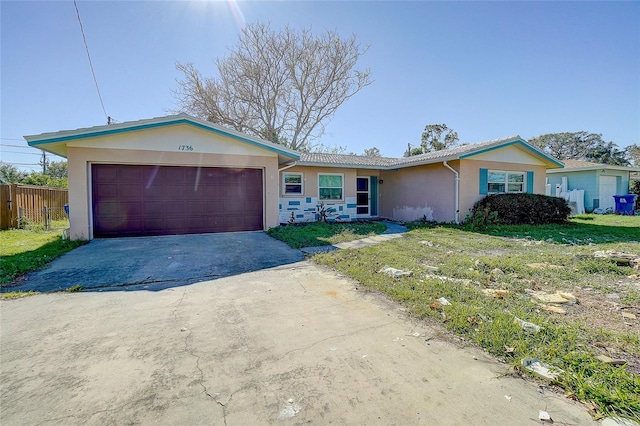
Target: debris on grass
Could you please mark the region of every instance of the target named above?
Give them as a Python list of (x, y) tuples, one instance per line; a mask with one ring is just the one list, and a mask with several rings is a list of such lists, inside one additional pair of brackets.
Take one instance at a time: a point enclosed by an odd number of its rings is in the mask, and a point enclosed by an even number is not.
[(572, 304), (577, 303), (577, 299), (573, 294), (565, 292), (548, 293), (543, 291), (536, 291), (526, 289), (527, 293), (531, 295), (531, 297), (542, 303), (567, 304)]
[(537, 374), (538, 375), (551, 380), (556, 380), (564, 371), (560, 369), (541, 362), (538, 358), (524, 358), (521, 362), (524, 367), (528, 370)]
[(439, 297), (441, 298), (437, 299), (439, 303), (443, 306), (451, 306), (451, 303), (444, 297)]
[(609, 357), (605, 355), (598, 355), (596, 358), (606, 364), (615, 365), (623, 365), (627, 364), (627, 361), (622, 359), (616, 359)]
[(542, 304), (544, 305), (540, 305), (541, 308), (546, 311), (559, 314), (564, 315), (567, 313), (565, 309), (556, 306), (546, 305)]
[(538, 332), (543, 328), (531, 322), (530, 322), (522, 320), (522, 319), (515, 317), (515, 318), (514, 322), (518, 323), (523, 330), (530, 332)]
[(640, 256), (635, 254), (618, 251), (609, 249), (604, 251), (597, 251), (592, 254), (596, 258), (604, 258), (613, 260), (620, 265), (625, 265), (632, 266), (636, 269), (640, 269)]
[(487, 296), (491, 296), (496, 298), (497, 299), (504, 299), (504, 296), (508, 294), (509, 292), (508, 290), (496, 289), (483, 289), (482, 292)]
[(622, 317), (626, 319), (630, 319), (634, 320), (637, 319), (636, 315), (635, 315), (631, 313), (623, 312), (622, 315)]
[(382, 273), (384, 273), (392, 277), (396, 278), (406, 276), (412, 276), (414, 272), (409, 270), (407, 271), (394, 268), (393, 268), (387, 265), (386, 265), (377, 272)]

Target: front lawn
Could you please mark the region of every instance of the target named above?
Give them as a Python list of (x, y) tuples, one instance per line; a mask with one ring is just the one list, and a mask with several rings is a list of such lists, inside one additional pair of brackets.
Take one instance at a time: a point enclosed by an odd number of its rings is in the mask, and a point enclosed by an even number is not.
[[(560, 387), (570, 396), (586, 403), (595, 417), (616, 414), (640, 420), (640, 271), (610, 259), (593, 257), (595, 251), (614, 250), (640, 255), (640, 217), (583, 215), (571, 220), (569, 224), (534, 227), (493, 227), (481, 232), (462, 227), (415, 224), (404, 237), (357, 250), (342, 250), (314, 256), (312, 260), (331, 267), (373, 290), (383, 292), (406, 306), (414, 316), (441, 324), (464, 341), (479, 345), (498, 358), (510, 363), (518, 374), (532, 375), (521, 363), (524, 358), (534, 358), (565, 371), (551, 384)], [(386, 266), (412, 272), (411, 276), (395, 278), (379, 271)], [(557, 296), (558, 291), (565, 293), (567, 303), (556, 304), (538, 299)], [(522, 320), (542, 327), (538, 332), (523, 329)], [(625, 366), (615, 365), (605, 358), (627, 361)], [(450, 304), (443, 303), (439, 298), (445, 298)]]
[(358, 239), (383, 233), (386, 229), (385, 224), (378, 222), (333, 223), (314, 222), (310, 223), (297, 224), (281, 226), (269, 229), (267, 233), (272, 237), (285, 242), (293, 248), (298, 248), (317, 246), (325, 246)]
[(0, 287), (4, 289), (10, 285), (13, 280), (22, 275), (36, 270), (61, 255), (85, 243), (84, 241), (76, 241), (62, 240), (61, 231), (24, 230), (18, 229), (0, 231)]

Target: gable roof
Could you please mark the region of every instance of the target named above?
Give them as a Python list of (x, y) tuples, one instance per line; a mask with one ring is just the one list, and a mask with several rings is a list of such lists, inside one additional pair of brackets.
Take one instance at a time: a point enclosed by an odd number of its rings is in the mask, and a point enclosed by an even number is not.
[(635, 172), (640, 172), (640, 167), (628, 166), (622, 166), (591, 162), (579, 160), (563, 160), (564, 165), (564, 169), (560, 170), (548, 170), (548, 173), (552, 173), (576, 171), (606, 170), (613, 170)]
[(370, 169), (385, 169), (389, 170), (443, 162), (468, 158), (500, 148), (515, 146), (544, 162), (548, 168), (561, 168), (564, 164), (529, 144), (519, 135), (472, 144), (465, 144), (443, 150), (407, 157), (398, 158), (319, 153), (301, 153), (272, 142), (258, 138), (182, 113), (180, 114), (99, 126), (24, 136), (29, 145), (66, 158), (66, 142), (74, 140), (83, 139), (181, 124), (188, 124), (213, 133), (225, 136), (277, 153), (280, 163), (293, 162), (298, 165), (325, 167), (340, 167)]
[(527, 143), (519, 135), (506, 138), (496, 139), (474, 144), (466, 144), (443, 150), (407, 157), (398, 158), (380, 157), (373, 157), (353, 155), (314, 153), (300, 153), (300, 160), (295, 164), (308, 166), (343, 167), (385, 169), (395, 169), (442, 162), (467, 158), (497, 149), (509, 146), (516, 146), (527, 151), (544, 162), (550, 168), (563, 167), (562, 163)]
[(219, 135), (227, 136), (245, 143), (277, 153), (280, 162), (295, 160), (299, 159), (299, 153), (283, 146), (224, 127), (182, 113), (180, 114), (141, 120), (69, 130), (24, 136), (29, 146), (37, 147), (43, 150), (66, 158), (66, 143), (73, 140), (90, 138), (114, 134), (137, 131), (181, 124), (188, 124)]

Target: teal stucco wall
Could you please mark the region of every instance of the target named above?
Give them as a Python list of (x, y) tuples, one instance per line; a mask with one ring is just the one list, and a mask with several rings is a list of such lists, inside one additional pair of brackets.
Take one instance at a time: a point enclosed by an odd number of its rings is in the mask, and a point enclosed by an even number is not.
[(616, 176), (616, 195), (623, 195), (628, 193), (629, 181), (629, 172), (625, 171), (612, 170), (608, 170), (604, 173), (600, 170), (575, 171), (547, 174), (548, 182), (551, 186), (551, 195), (555, 195), (555, 186), (562, 183), (562, 177), (567, 177), (568, 190), (579, 189), (585, 190), (585, 209), (588, 213), (600, 206), (599, 185), (599, 177), (603, 175), (608, 176)]

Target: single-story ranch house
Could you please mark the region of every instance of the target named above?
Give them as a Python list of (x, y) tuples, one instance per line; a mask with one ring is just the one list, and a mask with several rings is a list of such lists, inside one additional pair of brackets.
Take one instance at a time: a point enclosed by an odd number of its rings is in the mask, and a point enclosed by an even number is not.
[(68, 158), (70, 235), (74, 239), (110, 237), (265, 230), (292, 219), (297, 222), (315, 220), (318, 203), (336, 210), (333, 219), (346, 221), (381, 217), (405, 221), (423, 219), (444, 222), (462, 221), (475, 202), (488, 193), (525, 192), (544, 194), (547, 169), (562, 168), (563, 164), (533, 147), (518, 136), (461, 146), (441, 151), (404, 158), (388, 158), (299, 152), (183, 114), (24, 137), (29, 145)]
[(564, 160), (564, 169), (547, 169), (548, 183), (551, 187), (551, 194), (555, 196), (555, 187), (562, 184), (564, 177), (568, 191), (577, 190), (584, 190), (584, 206), (586, 211), (590, 212), (598, 208), (604, 210), (610, 209), (615, 211), (615, 202), (614, 195), (623, 195), (628, 193), (631, 172), (640, 172), (640, 167), (628, 167), (574, 160)]

